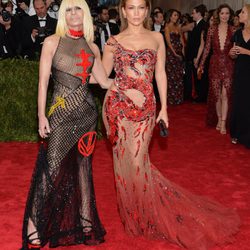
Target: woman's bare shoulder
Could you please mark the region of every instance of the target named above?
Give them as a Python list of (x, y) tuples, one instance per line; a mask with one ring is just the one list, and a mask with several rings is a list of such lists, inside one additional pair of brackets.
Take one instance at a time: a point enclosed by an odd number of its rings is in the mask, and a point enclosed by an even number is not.
[(161, 32), (154, 31), (150, 31), (150, 36), (152, 40), (158, 44), (159, 47), (159, 44), (163, 42), (163, 36)]
[(124, 40), (122, 39), (127, 38), (128, 35), (126, 31), (124, 31), (120, 32), (120, 33), (116, 35), (112, 35), (112, 38), (116, 40), (117, 41)]
[(160, 40), (162, 37), (162, 33), (161, 32), (153, 31), (149, 31), (149, 36), (153, 38), (154, 39)]
[(55, 35), (48, 36), (44, 41), (42, 50), (42, 54), (46, 54), (46, 56), (47, 56), (51, 55), (49, 56), (53, 57), (57, 48), (59, 43), (60, 37), (54, 34)]
[(54, 34), (50, 36), (49, 35), (46, 39), (45, 37), (44, 44), (45, 45), (51, 47), (57, 46), (59, 42), (60, 38), (58, 35)]

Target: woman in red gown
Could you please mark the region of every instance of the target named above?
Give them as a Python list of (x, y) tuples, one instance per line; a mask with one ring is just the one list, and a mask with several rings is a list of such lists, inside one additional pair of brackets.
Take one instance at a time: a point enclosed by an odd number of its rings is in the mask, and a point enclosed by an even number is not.
[(233, 12), (228, 4), (223, 4), (218, 7), (214, 20), (214, 25), (209, 28), (205, 47), (198, 71), (198, 74), (203, 71), (205, 62), (209, 55), (212, 49), (212, 54), (210, 59), (209, 68), (209, 87), (208, 102), (207, 121), (207, 125), (212, 126), (216, 126), (216, 129), (220, 131), (221, 134), (226, 134), (226, 125), (228, 121), (228, 114), (230, 109), (231, 97), (231, 92), (233, 77), (233, 72), (234, 64), (233, 60), (229, 56), (229, 52), (233, 45), (231, 41), (233, 35), (235, 30), (233, 26), (229, 25), (229, 21), (232, 19)]
[[(147, 29), (147, 21), (150, 14), (150, 0), (121, 0), (120, 9), (122, 24), (122, 32), (116, 36), (110, 38), (104, 50), (103, 63), (108, 75), (114, 66), (116, 73), (116, 78), (106, 95), (103, 107), (103, 117), (108, 136), (113, 146), (114, 171), (117, 193), (117, 199), (120, 216), (127, 233), (131, 235), (142, 235), (151, 239), (163, 239), (189, 249), (203, 250), (217, 244), (222, 244), (232, 240), (232, 235), (238, 231), (239, 219), (235, 211), (202, 197), (194, 195), (165, 178), (150, 161), (148, 153), (148, 148), (155, 123), (162, 119), (168, 127), (168, 120), (166, 108), (167, 84), (167, 79), (165, 71), (165, 48), (162, 34)], [(161, 100), (161, 109), (156, 120), (156, 106), (152, 83), (154, 71)]]

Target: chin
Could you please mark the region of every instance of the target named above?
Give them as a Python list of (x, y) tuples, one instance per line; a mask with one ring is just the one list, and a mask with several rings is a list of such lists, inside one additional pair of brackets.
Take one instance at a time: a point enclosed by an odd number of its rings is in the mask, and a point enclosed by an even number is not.
[(141, 21), (132, 21), (131, 24), (135, 26), (138, 26), (143, 25), (143, 22)]

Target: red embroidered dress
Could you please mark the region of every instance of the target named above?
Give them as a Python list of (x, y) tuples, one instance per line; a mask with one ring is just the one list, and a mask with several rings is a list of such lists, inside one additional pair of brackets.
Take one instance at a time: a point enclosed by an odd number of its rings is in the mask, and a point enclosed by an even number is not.
[(205, 47), (201, 61), (201, 67), (204, 67), (205, 62), (211, 50), (212, 54), (210, 59), (209, 70), (209, 87), (208, 102), (207, 123), (208, 125), (215, 126), (217, 122), (216, 107), (216, 103), (220, 97), (222, 86), (226, 89), (227, 93), (227, 97), (230, 105), (231, 96), (231, 92), (233, 77), (234, 63), (232, 59), (230, 58), (229, 53), (230, 50), (233, 45), (232, 41), (232, 37), (235, 30), (232, 26), (228, 26), (228, 28), (223, 50), (221, 50), (219, 37), (218, 26), (214, 26), (209, 28)]
[(149, 238), (158, 239), (164, 239), (189, 249), (204, 250), (216, 244), (221, 244), (232, 240), (231, 235), (238, 231), (239, 219), (234, 210), (223, 207), (219, 204), (202, 197), (194, 195), (166, 179), (151, 163), (148, 154), (148, 148), (155, 123), (155, 100), (153, 92), (152, 79), (157, 57), (157, 51), (149, 49), (134, 51), (125, 48), (112, 37), (107, 44), (114, 48), (114, 63), (116, 74), (115, 83), (107, 93), (104, 104), (103, 117), (107, 132), (113, 146), (114, 169), (117, 194), (117, 201), (121, 219), (128, 234), (135, 235), (143, 235)]

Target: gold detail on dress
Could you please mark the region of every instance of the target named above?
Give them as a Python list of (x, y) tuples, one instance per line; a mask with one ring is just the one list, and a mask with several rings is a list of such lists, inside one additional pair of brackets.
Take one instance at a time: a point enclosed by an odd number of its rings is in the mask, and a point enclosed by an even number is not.
[(61, 108), (65, 108), (65, 99), (61, 97), (57, 96), (59, 97), (56, 97), (56, 103), (52, 106), (51, 107), (48, 113), (48, 116), (50, 116), (54, 111), (57, 107), (61, 106)]

